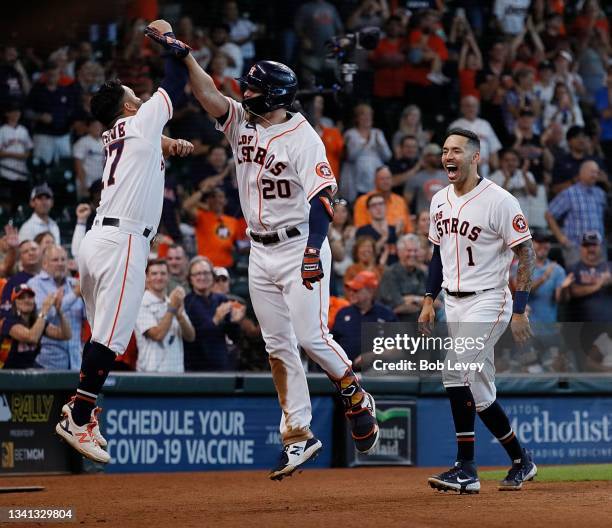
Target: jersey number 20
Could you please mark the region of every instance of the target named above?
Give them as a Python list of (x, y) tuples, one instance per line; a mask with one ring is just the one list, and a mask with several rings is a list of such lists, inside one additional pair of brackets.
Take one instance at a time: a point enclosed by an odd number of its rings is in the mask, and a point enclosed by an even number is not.
[(109, 177), (106, 183), (107, 187), (115, 184), (115, 179), (114, 177), (117, 166), (122, 154), (124, 146), (124, 140), (120, 140), (108, 146), (105, 150), (105, 163), (114, 153), (114, 157), (111, 164), (110, 169)]
[(262, 179), (261, 181), (263, 186), (262, 190), (264, 199), (287, 198), (291, 196), (290, 182), (285, 179), (274, 180), (268, 179)]

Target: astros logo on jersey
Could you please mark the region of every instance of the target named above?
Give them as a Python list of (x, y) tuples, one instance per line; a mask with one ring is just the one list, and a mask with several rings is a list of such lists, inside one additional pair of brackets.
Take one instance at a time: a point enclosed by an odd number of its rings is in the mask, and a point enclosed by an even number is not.
[(333, 180), (334, 176), (333, 172), (331, 168), (327, 162), (321, 162), (316, 165), (316, 166), (315, 170), (318, 176), (323, 177), (321, 178)]
[(522, 214), (519, 214), (514, 217), (512, 224), (515, 231), (516, 231), (520, 233), (524, 233), (528, 230), (528, 226), (527, 222), (525, 218)]

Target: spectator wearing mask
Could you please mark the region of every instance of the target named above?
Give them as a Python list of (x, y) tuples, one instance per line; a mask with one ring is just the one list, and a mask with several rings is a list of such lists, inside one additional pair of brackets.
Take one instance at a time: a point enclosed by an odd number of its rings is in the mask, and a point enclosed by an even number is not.
[(149, 260), (146, 269), (146, 286), (135, 327), (135, 332), (138, 349), (138, 357), (136, 370), (142, 372), (164, 372), (180, 373), (184, 372), (184, 349), (183, 341), (190, 343), (195, 340), (195, 331), (186, 313), (184, 304), (185, 292), (180, 286), (175, 287), (168, 295), (168, 266), (165, 260), (159, 259)]
[(60, 70), (55, 63), (49, 61), (41, 80), (35, 84), (30, 93), (26, 105), (26, 117), (33, 122), (33, 132), (34, 156), (41, 159), (45, 163), (49, 165), (57, 161), (61, 158), (67, 158), (71, 156), (70, 128), (77, 105), (76, 94), (71, 86), (60, 86)]
[(457, 127), (469, 130), (477, 134), (481, 142), (479, 169), (479, 174), (483, 177), (487, 177), (490, 171), (496, 169), (498, 165), (498, 158), (497, 154), (502, 146), (494, 130), (489, 121), (478, 117), (480, 104), (477, 98), (470, 96), (462, 98), (460, 106), (460, 110), (462, 117), (452, 122), (448, 129)]
[(392, 175), (388, 166), (380, 166), (375, 170), (374, 183), (374, 190), (371, 191), (357, 199), (354, 205), (354, 224), (358, 228), (371, 222), (371, 218), (367, 208), (367, 201), (370, 195), (376, 193), (383, 196), (386, 204), (386, 219), (389, 224), (395, 226), (398, 235), (412, 231), (413, 229), (409, 211), (405, 201), (401, 196), (392, 192)]
[(35, 242), (31, 240), (25, 240), (19, 244), (18, 253), (19, 251), (19, 269), (21, 270), (9, 278), (2, 291), (1, 304), (0, 311), (4, 312), (10, 309), (11, 301), (11, 295), (13, 291), (18, 285), (26, 283), (39, 272), (41, 264), (41, 251), (39, 245)]
[(93, 183), (102, 178), (104, 167), (104, 149), (102, 139), (102, 124), (90, 117), (87, 121), (87, 134), (82, 137), (74, 143), (73, 152), (74, 164), (77, 183), (77, 197), (82, 198), (87, 196), (88, 190)]
[(373, 112), (371, 106), (364, 104), (358, 104), (354, 110), (354, 120), (355, 126), (345, 132), (344, 137), (346, 152), (346, 158), (342, 168), (342, 172), (340, 181), (341, 193), (349, 202), (353, 202), (356, 197), (371, 191), (374, 186), (374, 178), (377, 169), (389, 160), (392, 154), (382, 131), (373, 127)]
[(0, 205), (5, 209), (14, 213), (19, 205), (27, 202), (29, 175), (26, 160), (30, 157), (33, 146), (28, 130), (19, 123), (21, 116), (21, 110), (17, 103), (12, 103), (5, 110), (5, 122), (0, 128)]
[[(599, 167), (595, 161), (584, 161), (580, 167), (577, 182), (557, 195), (550, 203), (546, 215), (546, 219), (553, 234), (562, 247), (564, 260), (566, 268), (572, 267), (579, 259), (579, 248), (585, 232), (596, 231), (603, 241), (604, 235), (604, 216), (607, 206), (607, 195), (600, 187), (596, 186), (599, 176)], [(558, 225), (562, 221), (563, 229)]]
[(233, 360), (228, 351), (227, 338), (232, 336), (232, 341), (236, 341), (238, 336), (239, 324), (245, 317), (246, 307), (242, 304), (230, 300), (224, 295), (214, 293), (214, 267), (210, 260), (205, 257), (197, 256), (192, 259), (189, 266), (189, 281), (193, 291), (185, 297), (185, 310), (196, 332), (196, 339), (191, 343), (187, 343), (185, 349), (185, 371), (227, 371), (236, 368)]
[[(81, 340), (81, 329), (86, 317), (84, 304), (80, 294), (80, 285), (78, 280), (68, 276), (68, 260), (66, 251), (60, 246), (54, 244), (43, 251), (42, 262), (42, 270), (28, 281), (27, 285), (35, 294), (36, 305), (42, 306), (46, 298), (58, 291), (62, 291), (61, 310), (62, 316), (70, 326), (71, 336), (66, 340), (61, 341), (43, 336), (40, 343), (40, 353), (36, 361), (44, 368), (54, 370), (80, 370), (82, 345)], [(56, 326), (61, 327), (60, 316), (55, 308), (51, 308), (47, 313), (48, 321)]]
[(369, 195), (366, 204), (370, 219), (370, 223), (358, 228), (355, 236), (358, 238), (365, 236), (371, 237), (375, 242), (375, 249), (376, 253), (380, 258), (384, 253), (384, 262), (388, 265), (394, 264), (397, 260), (396, 250), (397, 234), (395, 227), (387, 223), (386, 216), (386, 203), (383, 194), (374, 193)]
[[(61, 340), (71, 339), (71, 331), (69, 323), (62, 313), (61, 306), (63, 295), (63, 290), (49, 294), (43, 303), (39, 313), (36, 308), (35, 293), (25, 284), (21, 284), (15, 288), (11, 295), (11, 309), (2, 322), (1, 336), (3, 341), (0, 350), (9, 352), (3, 357), (0, 356), (0, 363), (4, 363), (3, 369), (18, 369), (41, 368), (37, 361), (37, 357), (40, 352), (40, 340), (43, 335), (52, 339)], [(48, 322), (49, 312), (52, 307), (56, 308), (60, 323), (59, 327)]]
[(441, 169), (441, 156), (442, 150), (439, 145), (432, 143), (425, 147), (422, 158), (419, 164), (420, 168), (415, 175), (407, 180), (403, 192), (404, 198), (411, 211), (418, 214), (423, 211), (429, 211), (430, 202), (435, 193), (447, 185), (447, 176), (445, 171)]
[(381, 302), (390, 307), (401, 322), (416, 322), (420, 311), (426, 284), (426, 272), (419, 268), (418, 255), (421, 250), (419, 238), (413, 234), (408, 234), (400, 238), (397, 245), (397, 249), (399, 261), (385, 271), (381, 279), (378, 297)]
[(353, 365), (357, 366), (361, 365), (361, 329), (363, 323), (373, 323), (396, 322), (398, 317), (388, 307), (375, 300), (379, 283), (378, 277), (370, 271), (362, 271), (351, 280), (345, 283), (344, 288), (350, 305), (342, 308), (336, 313), (333, 329), (334, 338), (346, 352), (349, 359), (353, 361)]
[(166, 261), (168, 266), (169, 276), (168, 288), (170, 292), (179, 286), (183, 288), (186, 293), (189, 293), (191, 290), (188, 279), (188, 271), (189, 261), (186, 253), (184, 247), (178, 244), (172, 244), (168, 249), (166, 256)]

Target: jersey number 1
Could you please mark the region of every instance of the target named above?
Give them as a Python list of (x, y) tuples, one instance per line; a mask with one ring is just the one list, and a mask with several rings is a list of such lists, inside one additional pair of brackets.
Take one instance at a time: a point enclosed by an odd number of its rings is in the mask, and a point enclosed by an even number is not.
[(467, 246), (466, 248), (468, 255), (468, 266), (475, 266), (475, 263), (473, 257), (472, 248), (471, 246)]
[(106, 156), (105, 163), (110, 158), (113, 153), (115, 153), (114, 157), (111, 164), (109, 177), (106, 186), (111, 186), (115, 184), (115, 179), (114, 177), (117, 166), (122, 154), (124, 146), (124, 140), (119, 140), (108, 147), (106, 151)]

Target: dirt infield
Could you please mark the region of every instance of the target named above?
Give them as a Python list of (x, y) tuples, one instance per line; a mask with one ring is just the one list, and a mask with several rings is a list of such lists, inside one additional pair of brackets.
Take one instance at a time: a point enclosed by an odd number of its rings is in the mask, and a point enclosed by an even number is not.
[[(2, 486), (44, 485), (46, 489), (38, 493), (0, 495), (0, 506), (52, 506), (75, 507), (79, 526), (170, 528), (195, 527), (270, 527), (304, 526), (315, 527), (348, 526), (387, 528), (392, 527), (506, 527), (510, 526), (595, 528), (610, 526), (612, 482), (528, 483), (521, 492), (498, 492), (494, 482), (483, 482), (480, 495), (462, 495), (435, 492), (426, 485), (426, 477), (432, 473), (430, 469), (400, 468), (361, 468), (353, 469), (309, 470), (279, 483), (267, 480), (265, 472), (226, 472), (24, 477), (2, 478)], [(14, 526), (50, 526), (42, 523), (28, 525), (21, 523)]]

